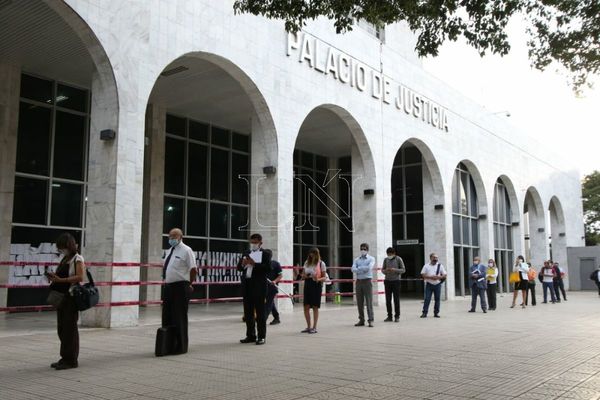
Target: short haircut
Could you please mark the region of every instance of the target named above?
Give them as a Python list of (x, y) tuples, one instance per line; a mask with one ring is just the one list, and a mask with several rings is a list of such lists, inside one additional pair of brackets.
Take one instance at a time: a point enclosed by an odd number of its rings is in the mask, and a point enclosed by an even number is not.
[(250, 236), (250, 240), (259, 240), (257, 241), (262, 242), (262, 236), (260, 234), (256, 233)]
[(430, 260), (433, 256), (437, 256), (437, 254), (436, 253), (431, 253), (429, 256)]
[(393, 247), (389, 247), (386, 249), (386, 253), (389, 254), (396, 254), (396, 252), (394, 248)]
[(368, 243), (361, 243), (360, 246), (360, 248), (364, 248), (363, 247), (367, 249), (368, 251), (369, 247)]

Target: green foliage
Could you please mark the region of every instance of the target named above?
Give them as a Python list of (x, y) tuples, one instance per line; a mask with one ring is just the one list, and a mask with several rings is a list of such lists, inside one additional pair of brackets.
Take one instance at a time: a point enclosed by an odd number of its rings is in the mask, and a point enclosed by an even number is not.
[(586, 245), (600, 245), (600, 171), (595, 171), (592, 173), (584, 177), (582, 187), (582, 192), (584, 216), (586, 227)]
[(600, 72), (600, 0), (434, 0), (430, 1), (378, 0), (235, 0), (234, 7), (235, 12), (255, 14), (284, 21), (286, 30), (296, 33), (310, 20), (323, 16), (332, 20), (338, 33), (351, 30), (355, 20), (365, 20), (377, 26), (403, 21), (418, 35), (416, 50), (419, 56), (436, 56), (441, 45), (447, 40), (455, 41), (462, 37), (483, 56), (489, 52), (505, 56), (510, 50), (506, 27), (511, 17), (518, 14), (524, 16), (527, 22), (529, 55), (532, 65), (542, 71), (554, 63), (563, 66), (569, 75), (572, 86), (577, 91), (589, 83), (588, 77)]

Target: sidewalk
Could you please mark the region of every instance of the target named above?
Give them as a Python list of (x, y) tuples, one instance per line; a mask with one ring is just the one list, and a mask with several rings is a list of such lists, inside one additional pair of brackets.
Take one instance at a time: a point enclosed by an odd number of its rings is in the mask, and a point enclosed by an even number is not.
[(542, 304), (524, 309), (509, 309), (510, 297), (500, 298), (496, 312), (468, 314), (469, 299), (442, 303), (442, 319), (419, 319), (421, 301), (403, 301), (401, 323), (383, 323), (385, 306), (376, 308), (375, 328), (355, 328), (356, 312), (352, 305), (329, 305), (323, 309), (317, 335), (300, 334), (305, 322), (300, 307), (282, 318), (282, 324), (268, 328), (267, 344), (263, 346), (238, 344), (245, 331), (241, 318), (241, 304), (190, 306), (190, 347), (187, 355), (159, 358), (153, 356), (155, 330), (159, 322), (158, 309), (144, 311), (140, 327), (116, 329), (81, 329), (80, 369), (54, 372), (48, 365), (59, 357), (53, 313), (9, 315), (0, 318), (0, 400), (35, 399), (214, 399), (225, 400), (248, 399), (274, 400), (311, 399), (353, 400), (360, 399), (569, 399), (600, 399), (600, 319), (598, 315), (600, 300), (595, 292), (571, 293), (569, 301), (558, 304)]

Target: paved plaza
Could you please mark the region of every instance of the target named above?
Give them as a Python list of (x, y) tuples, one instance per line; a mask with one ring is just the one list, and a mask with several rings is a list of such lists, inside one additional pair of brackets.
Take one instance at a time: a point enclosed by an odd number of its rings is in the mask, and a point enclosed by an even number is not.
[(356, 312), (352, 304), (328, 305), (322, 311), (318, 335), (299, 334), (304, 327), (304, 319), (300, 308), (282, 318), (282, 324), (269, 328), (266, 346), (238, 344), (244, 333), (240, 304), (190, 306), (190, 345), (189, 354), (159, 358), (153, 356), (155, 331), (159, 322), (157, 308), (143, 312), (140, 327), (117, 329), (81, 329), (80, 367), (74, 370), (54, 371), (48, 365), (58, 358), (58, 340), (54, 331), (54, 313), (6, 315), (0, 319), (0, 400), (36, 399), (219, 399), (223, 400), (254, 399), (268, 400), (317, 399), (347, 400), (366, 399), (592, 399), (600, 399), (600, 319), (597, 314), (600, 300), (594, 292), (570, 293), (569, 301), (561, 304), (539, 304), (535, 307), (509, 309), (510, 297), (501, 298), (496, 312), (469, 314), (467, 298), (442, 304), (442, 319), (418, 319), (421, 303), (418, 299), (403, 301), (401, 323), (383, 323), (384, 307), (377, 307), (375, 328), (355, 328)]

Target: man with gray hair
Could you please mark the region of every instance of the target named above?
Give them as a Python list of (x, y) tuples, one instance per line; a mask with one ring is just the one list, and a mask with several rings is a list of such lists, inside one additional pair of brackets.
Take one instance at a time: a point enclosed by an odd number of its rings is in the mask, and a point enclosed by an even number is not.
[(196, 258), (191, 248), (183, 243), (183, 234), (180, 228), (173, 228), (169, 233), (169, 244), (171, 247), (165, 260), (163, 271), (163, 277), (165, 282), (163, 295), (162, 314), (162, 327), (173, 327), (174, 331), (173, 335), (174, 339), (174, 343), (172, 344), (173, 354), (183, 354), (187, 352), (188, 348), (188, 308), (190, 297), (193, 291), (192, 283), (196, 280), (197, 271)]
[(373, 275), (372, 271), (375, 264), (375, 258), (368, 254), (369, 247), (367, 243), (362, 243), (360, 246), (361, 255), (354, 260), (352, 267), (352, 271), (356, 276), (356, 295), (359, 317), (359, 321), (355, 326), (365, 326), (364, 309), (364, 304), (366, 303), (367, 310), (368, 324), (369, 327), (373, 327), (374, 316), (373, 307), (373, 294), (372, 281)]

